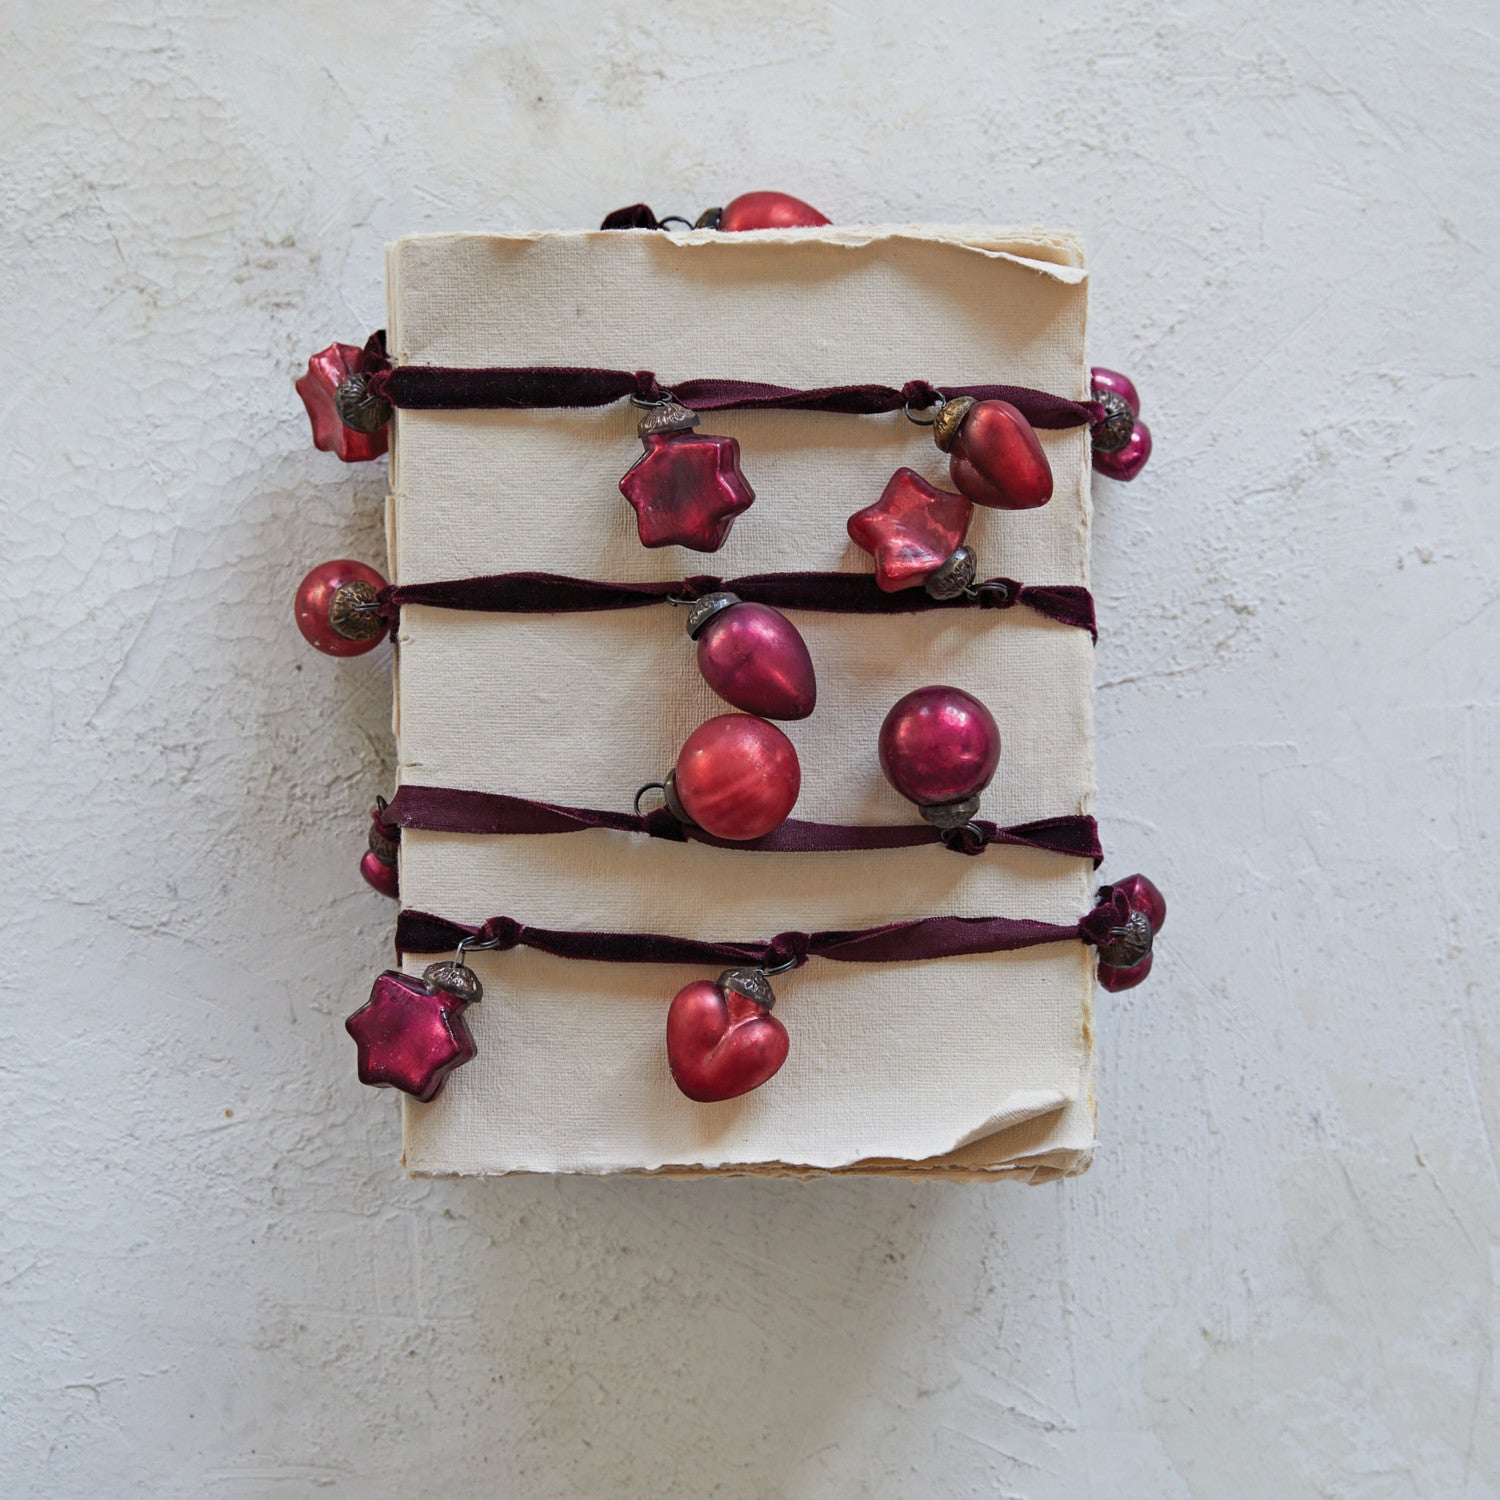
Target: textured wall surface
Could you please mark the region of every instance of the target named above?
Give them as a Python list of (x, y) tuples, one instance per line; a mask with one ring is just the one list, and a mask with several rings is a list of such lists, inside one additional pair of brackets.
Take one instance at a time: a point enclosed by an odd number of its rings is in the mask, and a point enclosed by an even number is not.
[[(1500, 1058), (1492, 884), (1496, 741), (1495, 315), (1497, 50), (1493, 6), (1304, 5), (848, 6), (24, 4), (7, 0), (0, 297), (5, 313), (5, 865), (0, 1193), (0, 1491), (19, 1496), (959, 1497), (1123, 1499), (1500, 1496), (1495, 1346)], [(1113, 873), (1152, 871), (1173, 903), (1153, 982), (1100, 1005), (1102, 1147), (1091, 1175), (1053, 1188), (610, 1181), (407, 1182), (398, 1169), (395, 1102), (358, 1086), (340, 1021), (388, 955), (390, 908), (356, 879), (363, 810), (390, 770), (386, 656), (336, 664), (303, 648), (288, 603), (302, 571), (329, 555), (379, 556), (381, 476), (312, 452), (290, 383), (307, 351), (380, 324), (383, 243), (407, 230), (588, 224), (634, 198), (686, 213), (758, 185), (799, 191), (838, 220), (1036, 221), (1079, 229), (1092, 251), (1095, 357), (1135, 374), (1158, 450), (1135, 486), (1098, 486), (1100, 812)]]

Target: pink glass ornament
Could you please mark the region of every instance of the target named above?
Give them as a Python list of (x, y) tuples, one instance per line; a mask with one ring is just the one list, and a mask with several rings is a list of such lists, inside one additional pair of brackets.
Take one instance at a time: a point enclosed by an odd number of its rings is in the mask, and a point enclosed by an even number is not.
[(1106, 418), (1093, 429), (1093, 465), (1096, 471), (1125, 483), (1136, 477), (1149, 459), (1152, 449), (1152, 438), (1146, 424), (1139, 419), (1140, 399), (1134, 383), (1122, 373), (1095, 366), (1091, 372), (1093, 398), (1105, 405)]
[(816, 680), (810, 655), (801, 634), (783, 614), (768, 605), (743, 602), (729, 592), (706, 595), (690, 611), (687, 630), (697, 641), (697, 666), (713, 692), (735, 707), (770, 719), (793, 720), (809, 717), (816, 704)]
[(877, 587), (888, 593), (923, 584), (952, 559), (964, 542), (973, 513), (972, 503), (962, 495), (938, 489), (913, 470), (904, 466), (891, 477), (878, 501), (851, 516), (846, 527), (852, 540), (875, 558)]
[(1106, 890), (1124, 895), (1132, 913), (1128, 925), (1099, 949), (1098, 978), (1101, 987), (1112, 992), (1121, 992), (1137, 986), (1149, 975), (1152, 966), (1154, 937), (1165, 923), (1166, 903), (1161, 891), (1145, 875), (1135, 874), (1115, 883)]
[(1101, 958), (1097, 968), (1097, 976), (1100, 986), (1107, 991), (1114, 993), (1122, 992), (1138, 986), (1150, 975), (1153, 961), (1153, 953), (1148, 951), (1142, 959), (1129, 966), (1120, 967), (1107, 963)]
[(934, 424), (934, 438), (940, 449), (950, 454), (950, 477), (957, 488), (974, 503), (1006, 510), (1030, 509), (1046, 503), (1053, 493), (1053, 478), (1047, 457), (1030, 422), (1015, 406), (1000, 400), (977, 401), (969, 396), (945, 403)]
[(929, 814), (954, 809), (954, 819), (938, 823), (965, 822), (974, 815), (976, 799), (995, 775), (1001, 750), (1001, 735), (989, 710), (977, 698), (957, 688), (938, 685), (917, 689), (901, 698), (887, 714), (879, 734), (879, 758), (883, 770), (895, 790)]
[(1125, 482), (1132, 480), (1140, 473), (1149, 459), (1152, 451), (1152, 439), (1147, 424), (1137, 419), (1124, 446), (1115, 452), (1094, 452), (1093, 465), (1096, 471), (1110, 478)]
[(450, 1072), (473, 1058), (476, 1048), (462, 1012), (482, 997), (482, 987), (472, 970), (458, 962), (429, 965), (420, 979), (391, 969), (377, 977), (367, 1003), (346, 1019), (346, 1029), (357, 1044), (359, 1079), (370, 1086), (397, 1088), (426, 1103), (437, 1096)]
[(698, 416), (675, 402), (649, 409), (638, 425), (645, 452), (620, 481), (620, 489), (636, 513), (640, 540), (648, 548), (677, 544), (701, 552), (715, 552), (729, 535), (735, 517), (749, 508), (756, 496), (740, 470), (738, 441), (732, 437), (696, 434)]
[(1150, 879), (1141, 874), (1135, 874), (1113, 883), (1112, 889), (1123, 893), (1132, 909), (1145, 915), (1154, 934), (1159, 932), (1164, 925), (1167, 909), (1164, 896)]
[(792, 811), (800, 791), (800, 766), (794, 746), (783, 732), (762, 718), (741, 714), (717, 716), (701, 725), (684, 742), (671, 776), (671, 793), (689, 821), (718, 838), (740, 843), (760, 838), (780, 825)]
[(350, 463), (375, 459), (388, 450), (390, 404), (369, 396), (366, 388), (368, 377), (383, 366), (377, 358), (356, 346), (335, 343), (309, 359), (307, 372), (296, 381), (296, 389), (308, 413), (315, 447)]
[(676, 1086), (689, 1098), (699, 1102), (716, 1102), (740, 1096), (760, 1087), (780, 1069), (789, 1053), (789, 1036), (779, 1020), (770, 1013), (774, 998), (762, 970), (728, 969), (717, 982), (695, 981), (679, 991), (670, 1004), (666, 1030), (668, 1063)]
[(362, 857), (360, 863), (360, 872), (362, 876), (371, 887), (384, 896), (394, 899), (399, 898), (398, 871), (395, 863), (383, 860), (372, 851), (367, 851)]
[(822, 226), (830, 222), (825, 216), (808, 204), (788, 194), (771, 191), (757, 191), (738, 196), (720, 210), (717, 228), (725, 233), (759, 229)]
[(304, 638), (319, 651), (342, 658), (364, 654), (377, 646), (387, 633), (387, 622), (372, 608), (378, 592), (386, 587), (386, 581), (372, 568), (355, 560), (343, 559), (323, 563), (306, 574), (297, 591), (294, 603), (295, 620)]
[(1130, 378), (1121, 373), (1102, 367), (1092, 367), (1091, 372), (1091, 386), (1096, 400), (1108, 395), (1117, 396), (1126, 406), (1134, 417), (1139, 415), (1141, 406), (1138, 392)]

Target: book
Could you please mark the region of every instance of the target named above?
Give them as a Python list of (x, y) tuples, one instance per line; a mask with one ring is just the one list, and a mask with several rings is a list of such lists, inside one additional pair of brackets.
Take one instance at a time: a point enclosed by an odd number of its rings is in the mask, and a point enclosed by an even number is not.
[[(1093, 1148), (1092, 951), (1066, 942), (1014, 953), (892, 964), (811, 963), (774, 981), (791, 1056), (776, 1078), (744, 1098), (706, 1106), (673, 1087), (663, 1046), (666, 1008), (679, 987), (714, 974), (675, 966), (572, 963), (527, 950), (472, 956), (486, 995), (467, 1015), (479, 1052), (429, 1105), (405, 1099), (404, 1164), (417, 1174), (840, 1172), (1044, 1179), (1082, 1170)], [(750, 233), (632, 231), (441, 235), (407, 238), (388, 248), (389, 351), (396, 365), (650, 368), (661, 381), (723, 376), (806, 387), (859, 382), (1011, 383), (1087, 400), (1087, 277), (1082, 249), (1069, 234), (911, 225)], [(612, 581), (872, 567), (844, 527), (902, 465), (947, 488), (946, 460), (926, 430), (902, 418), (788, 411), (704, 412), (701, 430), (736, 436), (756, 499), (717, 554), (643, 548), (617, 481), (640, 454), (635, 409), (624, 403), (591, 410), (397, 412), (393, 430), (388, 524), (393, 581), (398, 585), (530, 569)], [(406, 830), (401, 843), (402, 904), (469, 923), (504, 914), (534, 925), (736, 940), (950, 913), (1073, 922), (1093, 904), (1089, 861), (999, 846), (971, 859), (938, 846), (862, 853), (772, 854), (666, 842), (603, 829), (567, 835), (469, 836)], [(406, 607), (397, 634), (395, 717), (399, 780), (627, 811), (640, 785), (660, 778), (693, 728), (726, 708), (700, 679), (680, 610), (662, 607), (590, 614), (506, 615)], [(802, 791), (794, 816), (832, 823), (900, 823), (918, 815), (883, 779), (875, 752), (879, 725), (896, 698), (929, 682), (961, 686), (989, 705), (1004, 745), (983, 815), (1003, 824), (1089, 810), (1094, 792), (1090, 634), (1020, 609), (871, 617), (791, 611), (819, 674), (817, 712), (785, 727), (802, 759)], [(969, 537), (981, 570), (1035, 584), (1088, 584), (1090, 496), (1087, 428), (1040, 432), (1056, 481), (1051, 503), (1026, 513), (977, 509)]]

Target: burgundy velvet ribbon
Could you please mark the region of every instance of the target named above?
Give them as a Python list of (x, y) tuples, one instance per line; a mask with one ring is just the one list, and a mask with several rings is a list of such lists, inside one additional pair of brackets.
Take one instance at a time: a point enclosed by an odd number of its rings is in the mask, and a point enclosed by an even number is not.
[(1077, 923), (1059, 924), (1005, 917), (975, 918), (949, 915), (889, 923), (865, 929), (780, 933), (765, 942), (709, 942), (652, 933), (554, 930), (527, 926), (508, 916), (493, 917), (477, 927), (408, 909), (397, 920), (396, 947), (404, 955), (453, 952), (462, 939), (474, 939), (487, 950), (505, 951), (522, 945), (561, 958), (600, 962), (799, 967), (813, 956), (849, 962), (904, 962), (1017, 950), (1069, 940), (1099, 946), (1129, 919), (1129, 907), (1122, 893), (1111, 893)]
[(776, 607), (842, 613), (890, 615), (954, 608), (1006, 609), (1022, 604), (1059, 623), (1087, 630), (1097, 642), (1094, 602), (1088, 590), (1076, 585), (1037, 586), (997, 577), (978, 584), (975, 596), (937, 600), (918, 587), (890, 593), (879, 590), (872, 575), (840, 572), (769, 573), (728, 579), (698, 574), (684, 580), (635, 583), (594, 581), (541, 572), (522, 572), (385, 588), (378, 597), (383, 615), (392, 621), (407, 604), (473, 611), (524, 613), (608, 611), (664, 602), (670, 597), (688, 603), (714, 591), (727, 590), (747, 601)]
[[(696, 378), (664, 385), (653, 372), (565, 366), (490, 367), (468, 368), (400, 364), (373, 372), (368, 390), (400, 409), (440, 410), (593, 408), (609, 405), (628, 397), (651, 404), (671, 398), (696, 411), (775, 409), (870, 415), (931, 407), (943, 400), (972, 395), (977, 400), (1002, 400), (1016, 407), (1035, 427), (1060, 429), (1097, 424), (1105, 414), (1098, 401), (1080, 402), (1030, 388), (1003, 384), (937, 385), (918, 378), (898, 386), (862, 383), (802, 389), (770, 383), (724, 378)], [(383, 357), (383, 333), (372, 337), (366, 349), (374, 357)]]
[(398, 829), (483, 835), (554, 834), (606, 828), (676, 842), (697, 842), (724, 849), (782, 853), (863, 851), (926, 846), (941, 842), (956, 852), (975, 855), (991, 844), (1008, 845), (1092, 860), (1097, 868), (1102, 859), (1095, 818), (1085, 815), (1052, 817), (1004, 828), (985, 820), (974, 821), (979, 834), (961, 831), (946, 836), (928, 824), (848, 826), (789, 820), (760, 840), (738, 843), (722, 840), (694, 826), (681, 823), (663, 807), (641, 815), (557, 805), (501, 794), (408, 784), (401, 787), (379, 817), (394, 838)]

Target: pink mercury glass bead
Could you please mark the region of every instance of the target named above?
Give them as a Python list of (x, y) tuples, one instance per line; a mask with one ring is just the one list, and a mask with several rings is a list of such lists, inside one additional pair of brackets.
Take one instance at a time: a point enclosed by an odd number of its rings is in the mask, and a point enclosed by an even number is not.
[(715, 552), (729, 535), (734, 519), (754, 502), (754, 492), (740, 471), (739, 444), (733, 437), (695, 434), (698, 416), (673, 401), (647, 411), (638, 428), (645, 452), (619, 482), (621, 491), (636, 513), (641, 544), (649, 548), (676, 544), (701, 552)]
[(1133, 415), (1140, 415), (1140, 401), (1137, 389), (1128, 377), (1118, 372), (1101, 367), (1092, 367), (1091, 372), (1091, 384), (1096, 400), (1106, 393), (1119, 397), (1125, 404)]
[(689, 821), (716, 837), (733, 842), (752, 841), (773, 831), (790, 815), (800, 791), (800, 766), (794, 746), (782, 731), (758, 716), (735, 714), (714, 717), (698, 727), (683, 744), (671, 776), (669, 799), (674, 798)]
[(429, 965), (421, 978), (388, 969), (376, 979), (368, 1002), (346, 1019), (346, 1029), (357, 1044), (359, 1078), (366, 1085), (396, 1088), (426, 1103), (437, 1096), (450, 1072), (473, 1058), (477, 1049), (462, 1013), (482, 997), (482, 987), (471, 969), (452, 962)]
[(1132, 480), (1139, 474), (1149, 459), (1152, 449), (1152, 441), (1149, 429), (1143, 421), (1137, 419), (1124, 446), (1115, 452), (1094, 451), (1093, 464), (1096, 471), (1108, 477), (1124, 482)]
[(387, 451), (391, 405), (370, 395), (366, 389), (369, 376), (384, 366), (375, 356), (356, 346), (335, 343), (309, 359), (307, 371), (295, 384), (309, 417), (315, 447), (350, 463), (371, 460)]
[(810, 205), (788, 194), (771, 191), (757, 191), (738, 196), (720, 210), (717, 228), (725, 233), (760, 229), (822, 226), (831, 221)]
[[(698, 1102), (716, 1102), (740, 1096), (762, 1085), (781, 1068), (789, 1052), (789, 1038), (781, 1022), (770, 1013), (774, 999), (764, 978), (755, 971), (729, 970), (717, 982), (695, 981), (678, 992), (669, 1008), (666, 1032), (668, 1062), (675, 1084), (689, 1098)], [(740, 974), (751, 975), (753, 995), (738, 987)]]
[(1126, 967), (1117, 967), (1101, 960), (1097, 967), (1097, 976), (1100, 986), (1111, 993), (1123, 992), (1139, 985), (1150, 975), (1154, 955), (1148, 951), (1143, 958), (1134, 964)]
[[(1002, 742), (995, 720), (982, 702), (958, 688), (930, 685), (903, 696), (887, 714), (879, 733), (879, 757), (882, 769), (895, 790), (920, 807), (939, 827), (964, 823), (975, 815), (977, 797), (992, 780), (998, 765)], [(945, 816), (948, 808), (954, 809), (952, 819)]]
[(1105, 418), (1092, 430), (1093, 468), (1107, 477), (1126, 482), (1136, 477), (1149, 459), (1152, 449), (1151, 433), (1145, 423), (1139, 420), (1140, 397), (1132, 381), (1122, 373), (1095, 366), (1091, 371), (1092, 397), (1105, 406)]
[(386, 620), (371, 607), (387, 582), (372, 568), (355, 560), (341, 559), (323, 563), (306, 574), (297, 591), (294, 603), (295, 620), (304, 638), (319, 651), (338, 657), (362, 655), (377, 646), (387, 633)]
[(1145, 915), (1154, 934), (1159, 932), (1164, 925), (1167, 909), (1164, 896), (1150, 879), (1141, 874), (1135, 874), (1113, 883), (1112, 889), (1123, 893), (1132, 909)]
[(962, 495), (938, 489), (913, 470), (904, 466), (895, 472), (877, 502), (848, 517), (847, 529), (852, 541), (875, 558), (877, 587), (889, 593), (925, 584), (960, 550), (974, 513), (972, 503)]
[(372, 851), (368, 851), (361, 857), (360, 870), (362, 876), (370, 886), (380, 894), (393, 899), (399, 898), (398, 871), (396, 864), (384, 861)]
[(812, 661), (802, 635), (783, 614), (770, 606), (742, 601), (727, 591), (707, 595), (693, 606), (688, 619), (688, 633), (696, 638), (698, 667), (709, 687), (726, 702), (746, 712), (771, 719), (796, 720), (808, 717), (816, 705), (816, 683)]

